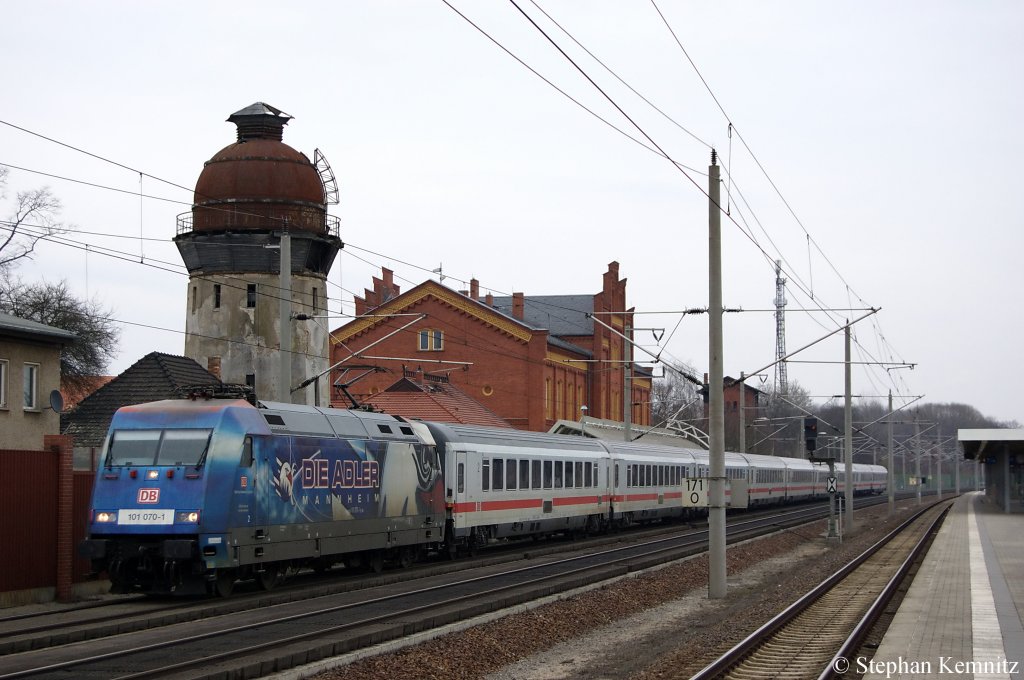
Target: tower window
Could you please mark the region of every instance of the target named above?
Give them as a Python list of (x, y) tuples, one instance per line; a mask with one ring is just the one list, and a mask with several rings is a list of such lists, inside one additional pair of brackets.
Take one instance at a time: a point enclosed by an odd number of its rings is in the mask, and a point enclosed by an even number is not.
[(318, 289), (314, 288), (312, 290), (312, 310), (315, 314), (318, 310)]
[(247, 287), (246, 308), (256, 308), (256, 284), (248, 284)]
[(214, 294), (214, 308), (219, 309), (221, 305), (221, 284), (214, 284), (213, 288)]
[(195, 313), (197, 306), (197, 287), (193, 285), (191, 292), (192, 293), (191, 308), (192, 313)]
[(255, 388), (255, 373), (250, 373), (245, 375), (245, 384), (250, 387)]

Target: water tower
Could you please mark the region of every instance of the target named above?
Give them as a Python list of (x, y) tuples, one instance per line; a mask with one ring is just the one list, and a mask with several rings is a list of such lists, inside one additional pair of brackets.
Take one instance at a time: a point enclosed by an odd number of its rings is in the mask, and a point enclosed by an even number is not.
[[(327, 215), (327, 204), (337, 202), (337, 187), (329, 165), (317, 150), (313, 161), (283, 142), (283, 128), (292, 117), (273, 107), (258, 101), (226, 119), (237, 126), (237, 141), (218, 151), (204, 166), (195, 187), (192, 211), (178, 216), (175, 242), (189, 273), (184, 354), (220, 376), (224, 382), (252, 385), (260, 399), (281, 401), (287, 393), (293, 403), (328, 405), (328, 377), (301, 390), (291, 391), (303, 381), (328, 369), (328, 320), (315, 317), (327, 314), (327, 276), (341, 244), (337, 218)], [(282, 254), (290, 251), (290, 266), (282, 277)]]

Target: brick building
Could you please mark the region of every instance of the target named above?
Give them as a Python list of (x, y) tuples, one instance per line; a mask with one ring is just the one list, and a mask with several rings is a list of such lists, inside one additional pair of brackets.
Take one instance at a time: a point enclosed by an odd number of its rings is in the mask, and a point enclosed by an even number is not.
[[(472, 280), (468, 291), (455, 291), (430, 279), (403, 293), (387, 268), (355, 302), (357, 318), (332, 332), (331, 355), (332, 365), (356, 353), (332, 372), (331, 405), (348, 407), (341, 384), (359, 401), (382, 391), (409, 370), (446, 374), (451, 383), (517, 428), (544, 432), (560, 419), (576, 420), (586, 405), (587, 416), (622, 421), (625, 339), (593, 320), (598, 318), (622, 334), (632, 323), (632, 310), (626, 308), (626, 279), (619, 279), (618, 262), (611, 262), (597, 294), (532, 296), (515, 293), (509, 297), (480, 296), (478, 281)], [(647, 371), (634, 367), (632, 384), (632, 423), (649, 425), (651, 376)]]
[(61, 380), (60, 358), (63, 346), (75, 340), (76, 336), (71, 332), (26, 319), (0, 313), (0, 449), (38, 449), (42, 444), (44, 436), (59, 434), (59, 413), (50, 407), (50, 394), (60, 388)]

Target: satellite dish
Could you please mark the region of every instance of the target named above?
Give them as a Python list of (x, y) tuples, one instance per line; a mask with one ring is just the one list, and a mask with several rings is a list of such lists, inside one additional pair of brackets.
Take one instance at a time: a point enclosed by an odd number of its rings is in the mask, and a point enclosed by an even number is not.
[(64, 400), (62, 395), (59, 390), (54, 389), (50, 392), (49, 399), (50, 408), (57, 413), (61, 413), (64, 406)]

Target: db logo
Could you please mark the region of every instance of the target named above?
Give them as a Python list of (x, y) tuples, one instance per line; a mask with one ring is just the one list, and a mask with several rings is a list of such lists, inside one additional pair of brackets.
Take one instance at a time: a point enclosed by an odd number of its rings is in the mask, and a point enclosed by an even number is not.
[(159, 499), (159, 488), (141, 488), (138, 490), (137, 501), (139, 503), (157, 503)]

